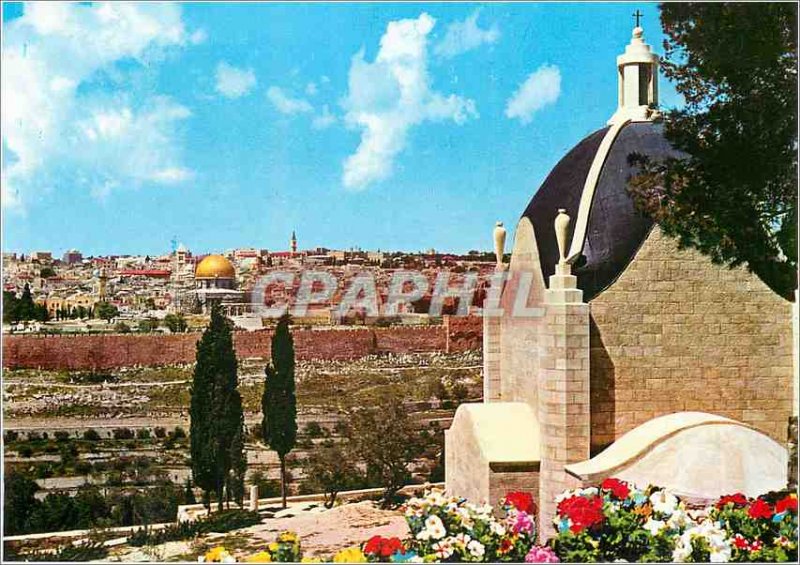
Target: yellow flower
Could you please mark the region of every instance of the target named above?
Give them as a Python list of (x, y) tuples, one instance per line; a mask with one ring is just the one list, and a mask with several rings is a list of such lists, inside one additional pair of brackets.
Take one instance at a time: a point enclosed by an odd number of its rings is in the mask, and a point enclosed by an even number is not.
[(252, 563), (268, 563), (272, 562), (272, 558), (271, 554), (267, 551), (261, 551), (247, 558), (246, 561)]
[(274, 552), (278, 550), (279, 546), (280, 545), (276, 542), (272, 542), (268, 544), (268, 548), (270, 552)]
[(219, 562), (229, 554), (223, 546), (218, 546), (206, 552), (205, 557), (205, 562)]
[(278, 542), (288, 543), (292, 543), (297, 542), (298, 538), (297, 534), (291, 531), (283, 531), (278, 537)]
[(300, 562), (303, 563), (323, 563), (322, 559), (314, 557), (303, 557)]
[(354, 546), (343, 550), (336, 554), (333, 559), (333, 563), (364, 563), (368, 561), (359, 547)]

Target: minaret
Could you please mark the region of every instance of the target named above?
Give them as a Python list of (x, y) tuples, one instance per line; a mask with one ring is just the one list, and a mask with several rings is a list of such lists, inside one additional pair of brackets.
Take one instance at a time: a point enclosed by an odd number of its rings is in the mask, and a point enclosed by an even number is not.
[(290, 243), (292, 256), (296, 255), (297, 251), (297, 240), (296, 235), (294, 230), (293, 229)]
[(98, 277), (99, 282), (98, 287), (98, 297), (100, 302), (106, 302), (106, 295), (107, 273), (105, 267), (101, 267)]
[(650, 45), (643, 40), (643, 30), (639, 25), (639, 20), (641, 13), (637, 10), (634, 14), (636, 25), (633, 30), (631, 41), (625, 48), (625, 52), (617, 57), (618, 79), (618, 107), (615, 113), (608, 122), (609, 126), (624, 120), (641, 121), (650, 121), (658, 116), (658, 72), (659, 56), (652, 52)]

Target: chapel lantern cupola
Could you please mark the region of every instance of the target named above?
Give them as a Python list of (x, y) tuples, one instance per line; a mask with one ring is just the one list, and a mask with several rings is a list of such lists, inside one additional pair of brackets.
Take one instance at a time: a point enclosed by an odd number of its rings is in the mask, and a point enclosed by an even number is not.
[[(658, 72), (659, 56), (651, 51), (651, 46), (643, 40), (643, 29), (639, 26), (637, 16), (637, 24), (632, 33), (631, 42), (625, 47), (625, 52), (617, 57), (618, 81), (618, 108), (607, 124), (612, 125), (624, 120), (639, 121), (649, 121), (658, 116)], [(636, 16), (640, 15), (637, 10)]]

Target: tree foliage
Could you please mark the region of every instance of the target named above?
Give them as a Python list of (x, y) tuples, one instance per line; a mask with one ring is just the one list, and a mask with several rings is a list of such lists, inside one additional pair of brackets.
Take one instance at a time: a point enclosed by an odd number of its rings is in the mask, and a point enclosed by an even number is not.
[(110, 323), (110, 321), (117, 317), (119, 314), (118, 308), (114, 305), (108, 302), (99, 302), (95, 307), (95, 313), (98, 318), (105, 320)]
[(680, 246), (694, 248), (709, 256), (714, 262), (732, 267), (744, 265), (778, 293), (789, 299), (797, 285), (797, 84), (796, 3), (666, 3), (661, 5), (661, 21), (666, 37), (663, 70), (686, 100), (685, 107), (665, 112), (665, 137), (686, 156), (655, 163), (635, 154), (630, 160), (642, 165), (642, 173), (631, 180), (630, 189), (638, 207), (656, 220), (666, 234), (677, 238)]
[(306, 477), (304, 484), (305, 490), (316, 493), (321, 492), (325, 494), (325, 508), (332, 508), (339, 492), (350, 489), (362, 488), (365, 480), (354, 463), (354, 458), (339, 445), (334, 443), (329, 440), (326, 445), (313, 449), (303, 463), (304, 473)]
[(195, 484), (206, 492), (205, 501), (209, 500), (209, 492), (215, 492), (221, 510), (223, 499), (223, 491), (227, 485), (230, 496), (233, 486), (229, 476), (235, 464), (241, 465), (243, 444), (241, 440), (243, 421), (242, 401), (238, 390), (237, 365), (230, 322), (224, 317), (218, 305), (212, 308), (210, 323), (197, 344), (196, 362), (191, 390), (190, 419), (191, 465)]
[(173, 333), (186, 332), (188, 325), (183, 315), (179, 313), (178, 314), (170, 313), (165, 316), (164, 321), (164, 325)]
[(33, 299), (29, 284), (25, 283), (21, 296), (18, 298), (14, 292), (8, 291), (3, 291), (3, 323), (15, 323), (21, 321), (29, 321), (34, 320), (43, 322), (49, 320), (48, 312), (45, 305), (35, 303)]
[(262, 402), (263, 419), (262, 424), (262, 438), (278, 454), (281, 464), (281, 476), (283, 505), (286, 506), (287, 487), (286, 482), (286, 456), (295, 446), (297, 435), (295, 383), (295, 357), (293, 339), (289, 328), (290, 318), (286, 314), (278, 321), (271, 345), (271, 362), (265, 369), (266, 376)]
[(370, 482), (378, 482), (384, 490), (383, 497), (384, 504), (390, 504), (398, 490), (404, 486), (410, 478), (409, 464), (421, 453), (420, 434), (411, 421), (401, 399), (396, 397), (388, 397), (383, 404), (358, 409), (352, 415), (347, 433), (349, 445), (356, 457), (365, 464)]

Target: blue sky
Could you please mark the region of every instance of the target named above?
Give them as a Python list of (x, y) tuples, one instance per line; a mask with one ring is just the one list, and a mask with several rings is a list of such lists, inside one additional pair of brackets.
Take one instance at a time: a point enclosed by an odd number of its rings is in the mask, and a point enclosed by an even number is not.
[[(584, 136), (603, 126), (616, 107), (615, 59), (630, 39), (633, 9), (641, 9), (646, 40), (659, 51), (662, 41), (656, 4), (167, 4), (39, 4), (35, 6), (3, 3), (3, 249), (16, 251), (81, 249), (85, 254), (160, 253), (168, 251), (173, 236), (197, 253), (249, 246), (278, 250), (287, 248), (290, 231), (297, 230), (300, 247), (467, 251), (491, 248), (491, 231), (497, 219), (512, 228), (533, 193), (557, 160)], [(661, 77), (661, 106), (677, 105), (678, 97)]]

